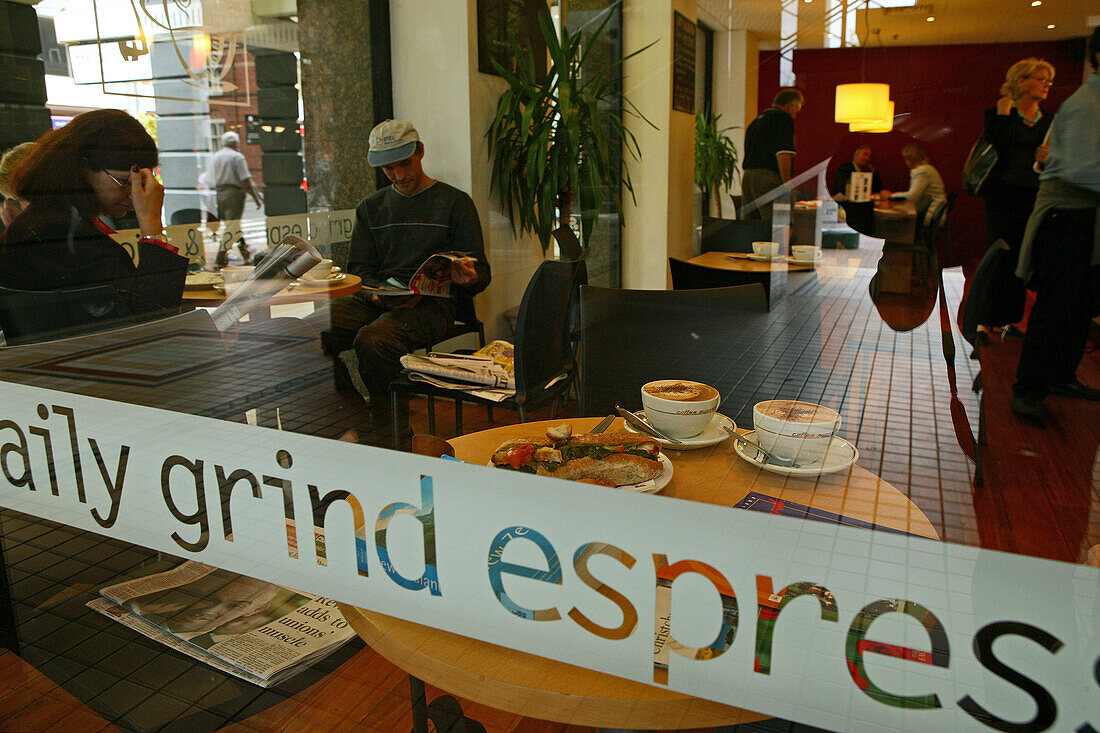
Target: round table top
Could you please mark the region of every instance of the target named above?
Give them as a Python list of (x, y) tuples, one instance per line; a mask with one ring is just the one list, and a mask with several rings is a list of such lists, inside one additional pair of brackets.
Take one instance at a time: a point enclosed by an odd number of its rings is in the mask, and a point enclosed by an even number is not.
[[(457, 696), (522, 715), (577, 725), (646, 729), (711, 727), (757, 721), (768, 716), (543, 658), (369, 611), (340, 604), (346, 619), (368, 644), (394, 664), (430, 684)], [(786, 477), (764, 472), (737, 456), (729, 439), (712, 447), (689, 451), (664, 450), (676, 468), (672, 479), (661, 495), (728, 506), (734, 505), (752, 491), (933, 538), (939, 537), (929, 519), (896, 488), (858, 465), (832, 475), (810, 478)], [(450, 439), (458, 458), (483, 466), (497, 445), (510, 438), (540, 434), (549, 426), (569, 421), (577, 433), (593, 428), (599, 418), (576, 418), (505, 426)], [(616, 420), (608, 430), (623, 430), (621, 418)]]
[[(264, 305), (278, 305), (311, 302), (333, 299), (358, 292), (361, 288), (361, 278), (346, 272), (345, 277), (339, 281), (320, 286), (309, 286), (296, 283), (291, 283), (270, 298)], [(221, 305), (226, 299), (227, 295), (212, 288), (185, 290), (183, 294), (183, 303), (200, 307), (215, 307)]]
[(750, 259), (747, 253), (737, 253), (711, 251), (699, 255), (689, 260), (690, 263), (714, 268), (740, 272), (799, 271), (807, 271), (815, 269), (813, 264), (795, 264), (785, 257), (769, 261), (761, 261)]

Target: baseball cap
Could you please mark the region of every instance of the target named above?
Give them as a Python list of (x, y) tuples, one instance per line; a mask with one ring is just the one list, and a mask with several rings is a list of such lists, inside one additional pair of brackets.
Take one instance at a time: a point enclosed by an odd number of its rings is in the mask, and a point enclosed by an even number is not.
[(386, 120), (372, 129), (369, 139), (368, 163), (374, 167), (384, 166), (407, 158), (415, 152), (417, 143), (419, 139), (417, 132), (410, 122), (401, 120)]
[(223, 134), (221, 138), (222, 145), (230, 144), (231, 143), (235, 144), (239, 144), (240, 140), (238, 133), (232, 131), (228, 131)]

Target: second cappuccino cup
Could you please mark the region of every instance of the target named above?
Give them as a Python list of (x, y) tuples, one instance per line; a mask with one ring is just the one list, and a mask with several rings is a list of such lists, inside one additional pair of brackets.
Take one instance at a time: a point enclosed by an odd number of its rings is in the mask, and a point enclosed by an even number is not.
[(793, 461), (796, 466), (821, 461), (830, 447), (834, 436), (840, 427), (841, 417), (837, 412), (823, 405), (795, 400), (769, 400), (755, 404), (753, 411), (753, 419), (756, 438), (761, 447), (779, 460)]
[(660, 380), (646, 383), (641, 389), (642, 403), (649, 423), (658, 430), (673, 438), (684, 439), (697, 436), (707, 427), (720, 403), (720, 395), (716, 388), (702, 383), (686, 380)]

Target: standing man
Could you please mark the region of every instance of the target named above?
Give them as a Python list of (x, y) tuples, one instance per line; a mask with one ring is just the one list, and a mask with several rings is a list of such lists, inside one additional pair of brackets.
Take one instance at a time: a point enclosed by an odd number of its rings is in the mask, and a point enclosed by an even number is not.
[(1078, 399), (1100, 400), (1100, 389), (1082, 385), (1075, 373), (1084, 354), (1092, 317), (1097, 314), (1100, 301), (1100, 128), (1100, 26), (1090, 36), (1086, 54), (1092, 72), (1082, 86), (1062, 104), (1051, 126), (1048, 153), (1034, 208), (1026, 226), (1016, 274), (1038, 292), (1025, 335), (1010, 407), (1019, 416), (1039, 422), (1048, 416), (1043, 400), (1050, 393)]
[(358, 358), (360, 375), (367, 388), (375, 427), (384, 427), (390, 423), (389, 384), (401, 373), (400, 356), (441, 340), (455, 322), (455, 297), (470, 297), (488, 287), (491, 275), (484, 249), (480, 220), (470, 195), (427, 176), (421, 167), (425, 149), (410, 121), (386, 120), (370, 132), (368, 163), (381, 168), (392, 185), (370, 194), (357, 207), (346, 270), (362, 278), (364, 285), (379, 285), (391, 277), (406, 284), (426, 258), (434, 254), (455, 251), (466, 253), (471, 259), (451, 263), (450, 278), (456, 287), (451, 298), (420, 296), (381, 296), (363, 291), (334, 301), (331, 308), (331, 329), (321, 334), (324, 351), (334, 358), (337, 386), (351, 385), (339, 354), (353, 348)]
[[(794, 120), (803, 106), (803, 94), (795, 89), (786, 89), (779, 92), (773, 100), (773, 106), (761, 113), (747, 128), (745, 138), (745, 153), (742, 183), (742, 202), (746, 204), (757, 199), (790, 180), (793, 174), (793, 165), (795, 150)], [(773, 202), (769, 202), (745, 214), (745, 219), (762, 219), (771, 224)]]
[[(240, 142), (238, 133), (230, 131), (223, 134), (221, 139), (222, 147), (211, 159), (211, 174), (216, 190), (216, 199), (219, 219), (223, 222), (240, 220), (243, 212), (246, 192), (250, 193), (258, 206), (262, 206), (263, 198), (252, 179), (246, 158), (239, 151)], [(227, 246), (219, 248), (215, 264), (220, 268), (228, 265), (228, 248), (233, 243), (229, 242)], [(252, 255), (242, 235), (238, 246), (246, 265), (251, 264)]]

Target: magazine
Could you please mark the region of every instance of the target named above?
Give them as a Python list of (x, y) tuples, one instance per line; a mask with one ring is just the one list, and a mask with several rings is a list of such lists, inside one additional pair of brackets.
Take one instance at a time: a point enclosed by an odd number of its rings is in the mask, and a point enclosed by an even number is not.
[(188, 560), (172, 570), (105, 587), (87, 606), (151, 638), (227, 673), (265, 688), (283, 681), (339, 648), (355, 635), (332, 600), (268, 583)]
[(450, 270), (453, 262), (477, 262), (467, 253), (454, 251), (431, 255), (422, 263), (406, 285), (392, 277), (379, 284), (362, 284), (363, 291), (384, 296), (396, 296), (419, 295), (442, 297), (450, 297), (451, 290)]
[(446, 389), (457, 389), (466, 391), (475, 396), (499, 402), (515, 395), (514, 352), (512, 344), (506, 341), (497, 340), (488, 344), (472, 354), (430, 353), (426, 356), (408, 354), (400, 358), (400, 362), (410, 380), (422, 382)]

